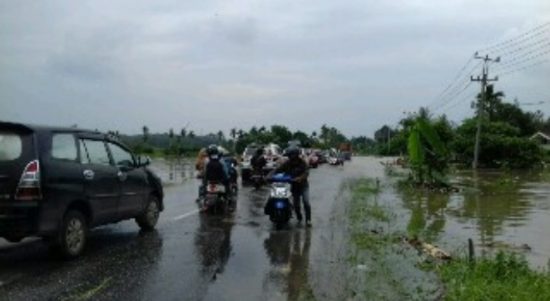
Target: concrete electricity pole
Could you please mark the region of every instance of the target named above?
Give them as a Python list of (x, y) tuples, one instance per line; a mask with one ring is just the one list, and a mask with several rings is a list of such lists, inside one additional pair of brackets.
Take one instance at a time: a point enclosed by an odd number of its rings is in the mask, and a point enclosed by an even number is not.
[(479, 56), (476, 51), (474, 58), (483, 60), (482, 71), (482, 75), (475, 78), (471, 75), (471, 81), (476, 81), (481, 82), (481, 91), (477, 106), (477, 129), (476, 133), (475, 142), (474, 159), (472, 165), (473, 169), (477, 169), (478, 165), (479, 156), (480, 148), (480, 140), (481, 132), (485, 101), (487, 84), (489, 82), (498, 80), (498, 76), (492, 79), (488, 79), (489, 65), (490, 62), (500, 62), (500, 56), (495, 59), (491, 59), (488, 55), (484, 56)]

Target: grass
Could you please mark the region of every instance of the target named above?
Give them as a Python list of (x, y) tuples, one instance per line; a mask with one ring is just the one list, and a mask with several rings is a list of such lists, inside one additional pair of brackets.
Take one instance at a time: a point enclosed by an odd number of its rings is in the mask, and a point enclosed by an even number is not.
[[(415, 250), (408, 250), (402, 243), (403, 233), (395, 227), (396, 216), (393, 212), (390, 203), (386, 204), (384, 196), (380, 194), (380, 186), (377, 180), (368, 178), (361, 178), (349, 182), (346, 186), (350, 193), (350, 201), (348, 209), (350, 249), (347, 260), (350, 265), (348, 296), (350, 300), (429, 300), (437, 288), (433, 286), (431, 279), (436, 277), (432, 272), (417, 271), (415, 257), (417, 253)], [(434, 276), (430, 278), (425, 276), (430, 273)]]
[(489, 258), (481, 258), (475, 264), (471, 264), (467, 259), (458, 259), (442, 266), (438, 267), (439, 274), (446, 288), (446, 293), (445, 300), (497, 300), (501, 301), (514, 300), (550, 300), (550, 272), (536, 271), (529, 268), (528, 264), (523, 257), (515, 254), (500, 252), (495, 257)]
[(351, 200), (349, 214), (351, 230), (351, 240), (358, 250), (367, 250), (374, 251), (385, 245), (393, 243), (397, 237), (397, 233), (392, 233), (382, 230), (388, 227), (394, 217), (391, 213), (389, 207), (381, 205), (378, 201), (378, 195), (380, 191), (379, 183), (375, 180), (370, 178), (360, 178), (350, 183), (349, 188), (351, 191)]
[(378, 221), (389, 221), (389, 217), (385, 210), (372, 198), (379, 192), (379, 188), (374, 180), (367, 178), (362, 178), (349, 185), (352, 189), (351, 207), (350, 216), (352, 223), (356, 226), (364, 221), (368, 218), (372, 218)]

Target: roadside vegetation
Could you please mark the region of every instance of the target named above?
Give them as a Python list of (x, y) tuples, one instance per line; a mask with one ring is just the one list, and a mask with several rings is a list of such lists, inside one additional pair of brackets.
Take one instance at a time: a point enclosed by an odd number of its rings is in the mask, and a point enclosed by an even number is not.
[(428, 300), (435, 299), (439, 294), (438, 280), (433, 272), (419, 269), (416, 266), (420, 258), (416, 250), (403, 243), (404, 233), (397, 227), (396, 216), (388, 205), (384, 204), (384, 200), (379, 198), (383, 192), (378, 181), (368, 178), (362, 178), (350, 181), (347, 185), (350, 195), (350, 201), (348, 209), (350, 236), (349, 235), (350, 247), (348, 261), (350, 267), (348, 300)]
[(498, 300), (502, 301), (513, 300), (550, 300), (550, 273), (547, 271), (536, 271), (529, 268), (527, 261), (522, 257), (512, 253), (499, 252), (495, 257), (486, 257), (478, 259), (474, 264), (466, 258), (455, 259), (447, 264), (440, 265), (437, 269), (446, 289), (445, 300)]
[(523, 256), (514, 253), (501, 251), (494, 256), (483, 256), (472, 261), (467, 257), (454, 256), (445, 259), (435, 256), (439, 249), (422, 240), (430, 238), (397, 221), (397, 219), (410, 219), (414, 217), (401, 216), (401, 211), (384, 198), (384, 186), (380, 186), (377, 180), (364, 178), (348, 182), (350, 200), (348, 212), (350, 232), (350, 254), (348, 261), (354, 271), (350, 277), (358, 280), (352, 282), (350, 293), (355, 300), (369, 299), (384, 300), (404, 299), (415, 300), (550, 300), (550, 272), (531, 269)]
[[(501, 168), (524, 169), (539, 167), (541, 163), (550, 158), (549, 154), (541, 149), (539, 143), (536, 139), (530, 139), (538, 132), (550, 132), (550, 118), (546, 118), (541, 111), (531, 112), (523, 110), (517, 101), (510, 102), (505, 100), (504, 92), (495, 92), (493, 86), (488, 86), (482, 108), (483, 112), (479, 163), (481, 168)], [(477, 117), (468, 118), (457, 124), (450, 122), (445, 115), (434, 116), (425, 108), (421, 108), (418, 112), (410, 113), (398, 123), (397, 128), (385, 125), (375, 132), (376, 145), (374, 152), (379, 155), (404, 156), (410, 153), (410, 140), (415, 138), (419, 131), (418, 121), (423, 120), (427, 126), (433, 128), (442, 144), (449, 150), (446, 163), (454, 163), (466, 167), (470, 167), (474, 156), (474, 148), (477, 125)], [(431, 149), (425, 151), (428, 155), (432, 154), (439, 158), (443, 158), (430, 143)], [(427, 136), (421, 135), (420, 141), (430, 142)]]

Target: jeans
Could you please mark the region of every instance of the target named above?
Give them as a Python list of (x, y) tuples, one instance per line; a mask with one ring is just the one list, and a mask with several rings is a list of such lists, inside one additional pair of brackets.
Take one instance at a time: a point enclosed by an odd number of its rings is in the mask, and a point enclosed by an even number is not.
[(302, 220), (301, 207), (301, 203), (303, 203), (306, 218), (306, 222), (311, 220), (311, 207), (309, 201), (309, 189), (308, 187), (304, 187), (301, 191), (295, 192), (293, 192), (293, 203), (296, 215), (298, 220), (300, 221)]

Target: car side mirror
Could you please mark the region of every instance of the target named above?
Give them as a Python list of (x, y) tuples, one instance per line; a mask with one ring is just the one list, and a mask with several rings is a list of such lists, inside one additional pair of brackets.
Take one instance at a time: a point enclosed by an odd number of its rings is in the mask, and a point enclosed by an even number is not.
[(149, 157), (147, 155), (146, 157), (138, 156), (137, 159), (137, 166), (140, 167), (144, 167), (150, 165), (151, 161)]
[(120, 170), (124, 172), (127, 172), (131, 170), (136, 167), (132, 161), (126, 160), (124, 160), (118, 163), (117, 164)]

